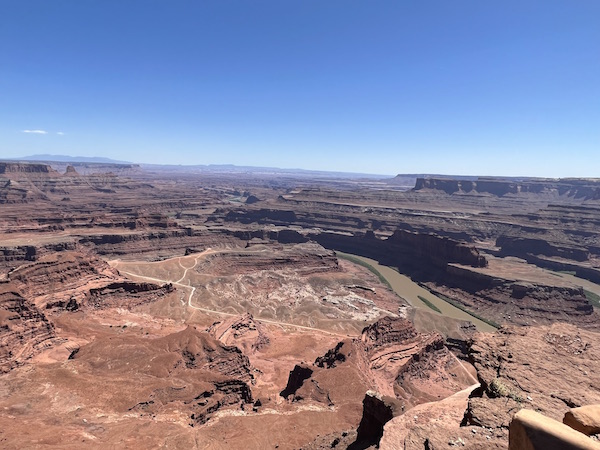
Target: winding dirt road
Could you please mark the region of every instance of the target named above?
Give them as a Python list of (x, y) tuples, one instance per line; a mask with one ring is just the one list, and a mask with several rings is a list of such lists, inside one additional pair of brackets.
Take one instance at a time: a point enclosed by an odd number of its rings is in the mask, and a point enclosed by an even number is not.
[[(181, 283), (186, 277), (189, 270), (193, 270), (198, 265), (198, 259), (206, 256), (210, 254), (224, 253), (229, 250), (215, 250), (208, 248), (197, 255), (189, 255), (194, 257), (194, 264), (190, 267), (184, 266), (181, 262), (181, 258), (189, 258), (185, 256), (176, 257), (170, 260), (177, 259), (180, 267), (184, 269), (183, 275), (176, 281), (163, 279), (141, 275), (131, 272), (119, 269), (120, 261), (118, 260), (110, 261), (109, 264), (121, 273), (129, 276), (162, 284), (172, 284), (176, 286), (190, 290), (187, 302), (187, 306), (193, 309), (208, 313), (217, 314), (230, 317), (237, 316), (240, 314), (229, 313), (221, 311), (200, 307), (192, 304), (192, 299), (196, 291), (196, 287), (191, 285), (188, 279), (188, 284)], [(314, 331), (335, 336), (348, 337), (353, 337), (353, 335), (336, 333), (317, 328), (309, 327), (291, 323), (259, 318), (254, 319), (259, 322), (277, 325), (281, 327), (286, 326), (305, 330)], [(165, 263), (169, 259), (157, 262)], [(182, 305), (186, 304), (182, 301)]]

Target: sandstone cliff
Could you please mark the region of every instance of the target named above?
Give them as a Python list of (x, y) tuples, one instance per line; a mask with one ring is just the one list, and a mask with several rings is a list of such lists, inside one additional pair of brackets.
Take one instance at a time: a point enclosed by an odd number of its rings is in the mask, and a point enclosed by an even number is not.
[(29, 359), (47, 346), (51, 346), (56, 340), (55, 328), (40, 309), (18, 293), (12, 290), (10, 284), (0, 282), (0, 373), (9, 371), (14, 368), (23, 364)]

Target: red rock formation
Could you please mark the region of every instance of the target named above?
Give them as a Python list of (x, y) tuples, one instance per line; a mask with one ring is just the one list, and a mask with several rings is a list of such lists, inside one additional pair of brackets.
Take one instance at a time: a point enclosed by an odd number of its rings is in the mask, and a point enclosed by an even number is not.
[(566, 412), (563, 419), (563, 423), (576, 430), (589, 436), (600, 433), (600, 404), (594, 405), (586, 405), (572, 409)]
[[(307, 383), (297, 381), (310, 378), (316, 382), (324, 392), (331, 388), (323, 379), (322, 371), (334, 371), (346, 367), (355, 367), (368, 388), (391, 397), (398, 398), (406, 408), (416, 404), (445, 397), (463, 388), (471, 382), (470, 377), (444, 346), (442, 336), (436, 333), (424, 334), (418, 333), (409, 321), (403, 319), (384, 317), (363, 330), (361, 337), (357, 339), (346, 339), (317, 359), (312, 367), (299, 366), (290, 373), (290, 383), (296, 390)], [(448, 370), (454, 373), (454, 377), (448, 375)]]
[(496, 246), (500, 247), (503, 255), (508, 255), (522, 257), (527, 257), (528, 254), (537, 255), (553, 256), (581, 262), (589, 260), (590, 256), (589, 250), (585, 248), (568, 245), (562, 245), (554, 244), (545, 239), (540, 239), (520, 237), (500, 236), (496, 241)]
[(463, 304), (467, 309), (499, 324), (537, 325), (550, 324), (559, 321), (569, 322), (581, 327), (596, 329), (600, 327), (599, 316), (587, 298), (583, 289), (572, 285), (555, 285), (525, 281), (516, 281), (510, 278), (503, 278), (500, 273), (477, 271), (464, 266), (450, 264), (447, 269), (447, 274), (441, 281), (425, 283), (431, 291)]
[(267, 347), (270, 343), (270, 339), (268, 334), (261, 323), (254, 320), (253, 315), (249, 313), (238, 317), (234, 316), (221, 322), (216, 322), (211, 325), (207, 331), (214, 337), (226, 345), (234, 345), (242, 349), (245, 354), (250, 355)]
[[(91, 288), (81, 303), (85, 307), (102, 308), (121, 307), (130, 309), (138, 306), (156, 301), (165, 296), (173, 292), (175, 289), (172, 284), (165, 284), (161, 286), (153, 283), (142, 283), (127, 281), (113, 282), (99, 288)], [(72, 299), (70, 300), (71, 308), (75, 307)]]
[(415, 254), (422, 258), (429, 259), (442, 265), (453, 262), (476, 267), (485, 267), (487, 262), (484, 256), (480, 255), (478, 251), (474, 246), (459, 242), (450, 238), (429, 234), (416, 233), (404, 230), (397, 230), (388, 240), (390, 244), (409, 247)]
[(523, 407), (532, 408), (551, 418), (561, 421), (568, 408), (600, 402), (600, 375), (597, 370), (600, 352), (596, 345), (600, 337), (599, 333), (580, 329), (570, 324), (558, 323), (551, 326), (502, 329), (494, 335), (479, 334), (474, 340), (469, 354), (482, 386), (480, 391), (470, 399), (464, 422), (469, 424), (503, 430), (504, 440), (513, 413)]
[(51, 346), (55, 340), (56, 336), (54, 327), (44, 314), (33, 304), (12, 289), (10, 283), (0, 282), (0, 372), (6, 372), (24, 363), (33, 356), (43, 350), (45, 346)]
[(208, 334), (189, 326), (183, 330), (158, 339), (146, 340), (117, 339), (96, 341), (80, 348), (70, 359), (75, 366), (84, 368), (91, 364), (102, 382), (121, 377), (140, 377), (147, 380), (147, 386), (138, 387), (134, 382), (135, 389), (127, 394), (127, 401), (132, 402), (125, 411), (133, 411), (143, 416), (151, 416), (171, 410), (184, 410), (188, 414), (190, 426), (206, 423), (218, 410), (225, 408), (242, 409), (253, 402), (250, 384), (253, 380), (252, 369), (248, 360), (237, 347), (225, 346)]

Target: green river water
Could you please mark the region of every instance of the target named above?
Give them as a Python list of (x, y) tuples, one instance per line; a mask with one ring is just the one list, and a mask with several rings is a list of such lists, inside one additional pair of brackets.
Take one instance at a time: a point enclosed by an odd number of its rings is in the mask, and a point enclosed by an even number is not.
[(426, 289), (417, 284), (408, 277), (399, 273), (396, 269), (388, 266), (381, 265), (378, 261), (368, 258), (336, 251), (337, 254), (360, 260), (374, 268), (385, 278), (392, 288), (398, 295), (406, 300), (413, 307), (425, 309), (432, 312), (435, 312), (421, 300), (419, 296), (424, 297), (438, 308), (443, 316), (463, 320), (467, 320), (473, 323), (479, 331), (492, 332), (496, 330), (493, 326), (471, 315), (436, 296)]

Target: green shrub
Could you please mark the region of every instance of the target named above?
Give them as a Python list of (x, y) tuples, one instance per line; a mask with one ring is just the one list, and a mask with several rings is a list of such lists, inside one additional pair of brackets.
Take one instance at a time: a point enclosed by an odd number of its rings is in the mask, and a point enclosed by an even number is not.
[(439, 313), (442, 313), (440, 309), (428, 299), (422, 296), (418, 295), (417, 297), (427, 306), (431, 309)]

